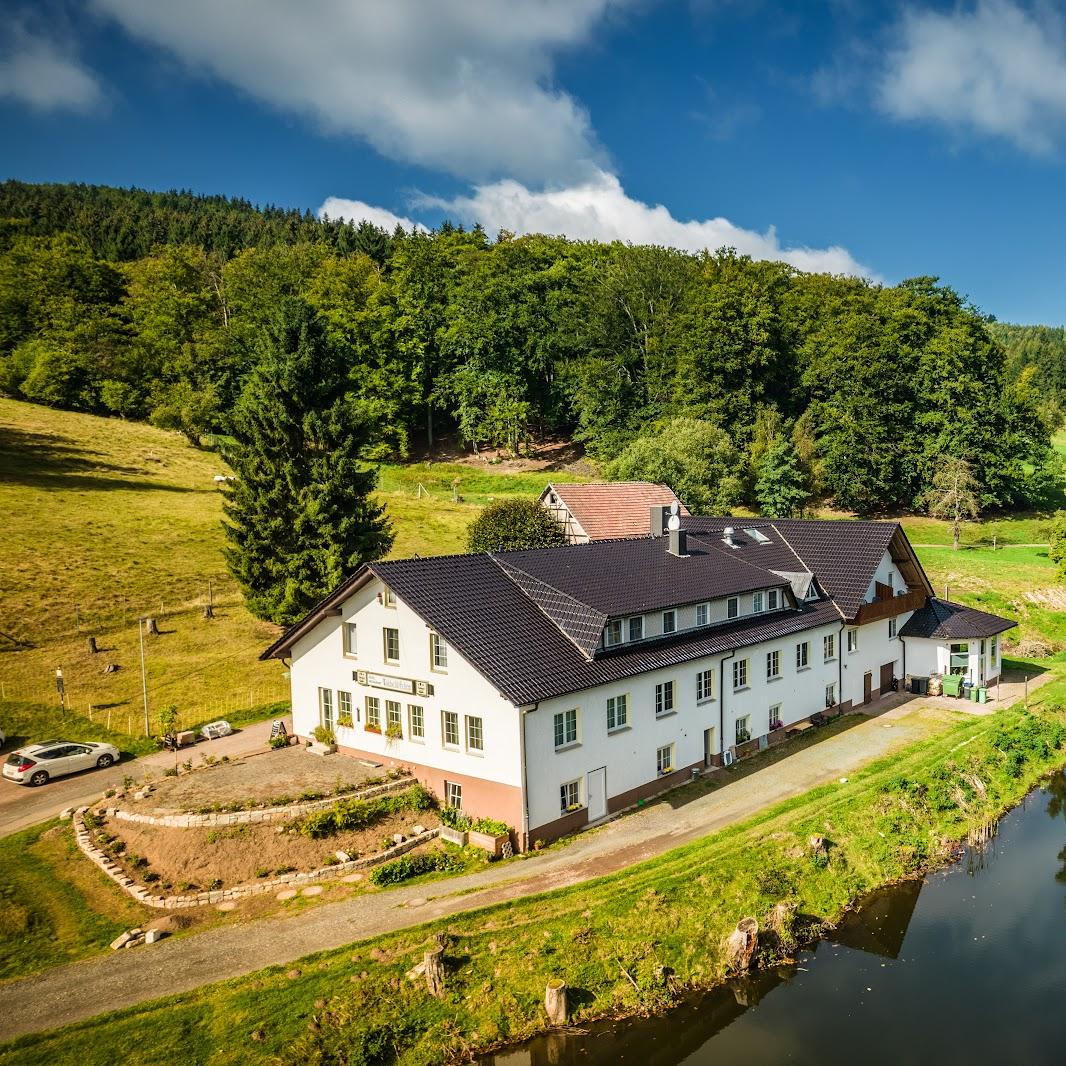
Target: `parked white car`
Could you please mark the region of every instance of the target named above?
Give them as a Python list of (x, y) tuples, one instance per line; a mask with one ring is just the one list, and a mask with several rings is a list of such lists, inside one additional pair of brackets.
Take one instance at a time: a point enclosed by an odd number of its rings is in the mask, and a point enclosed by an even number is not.
[(201, 735), (207, 739), (212, 740), (231, 735), (233, 733), (233, 729), (227, 721), (223, 720), (218, 721), (206, 724), (201, 728)]
[(3, 765), (2, 775), (6, 779), (22, 784), (40, 786), (54, 778), (94, 768), (107, 769), (121, 758), (119, 750), (111, 744), (90, 742), (80, 743), (62, 740), (51, 740), (25, 746), (9, 754)]

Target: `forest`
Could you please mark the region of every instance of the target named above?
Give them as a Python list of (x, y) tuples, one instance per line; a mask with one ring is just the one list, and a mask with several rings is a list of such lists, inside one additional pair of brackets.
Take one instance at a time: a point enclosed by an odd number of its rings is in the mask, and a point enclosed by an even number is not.
[(782, 263), (755, 261), (724, 248), (695, 255), (667, 248), (466, 230), (446, 224), (432, 232), (386, 231), (220, 197), (79, 185), (33, 185), (10, 181), (0, 184), (0, 392), (41, 404), (141, 420), (180, 431), (197, 447), (227, 436), (241, 395), (263, 363), (264, 338), (282, 307), (304, 306), (344, 365), (346, 401), (364, 426), (360, 459), (369, 462), (427, 454), (442, 435), (455, 435), (466, 448), (503, 447), (517, 453), (546, 436), (573, 438), (611, 476), (662, 476), (675, 468), (695, 469), (696, 507), (721, 510), (758, 501), (760, 483), (799, 480), (809, 496), (864, 515), (922, 507), (946, 458), (965, 461), (986, 509), (1041, 507), (1059, 483), (1058, 461), (1049, 443), (1066, 403), (1066, 345), (1061, 331), (998, 325), (937, 278), (918, 277), (890, 286), (847, 277), (802, 273)]

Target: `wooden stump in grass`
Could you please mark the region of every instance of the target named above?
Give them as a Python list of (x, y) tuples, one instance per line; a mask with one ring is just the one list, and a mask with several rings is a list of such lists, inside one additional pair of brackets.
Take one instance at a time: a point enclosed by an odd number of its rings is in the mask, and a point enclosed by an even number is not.
[(150, 616), (146, 618), (145, 623), (146, 633), (149, 635), (159, 636), (159, 631), (157, 622), (155, 617)]
[(443, 962), (444, 946), (439, 944), (432, 949), (424, 952), (424, 963), (427, 988), (432, 995), (440, 999), (443, 995), (445, 990), (445, 971)]
[(98, 648), (95, 636), (89, 636), (87, 639), (87, 650), (90, 655), (97, 655), (99, 650)]
[(729, 938), (727, 944), (727, 949), (731, 966), (734, 970), (742, 972), (750, 968), (758, 943), (758, 921), (753, 917), (745, 917), (738, 922), (736, 928)]
[(209, 604), (204, 606), (202, 612), (202, 617), (205, 619), (213, 619), (214, 617), (213, 606)]
[(560, 979), (552, 979), (547, 982), (545, 993), (545, 1010), (552, 1025), (566, 1025), (568, 1018), (567, 995), (567, 985)]

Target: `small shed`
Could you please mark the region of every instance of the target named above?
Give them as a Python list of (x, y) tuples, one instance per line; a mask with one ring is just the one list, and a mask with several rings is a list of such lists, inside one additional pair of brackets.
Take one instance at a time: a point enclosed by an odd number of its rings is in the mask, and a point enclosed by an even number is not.
[(907, 673), (918, 676), (957, 674), (974, 683), (986, 686), (998, 680), (1001, 670), (1000, 635), (1016, 626), (1015, 621), (947, 600), (931, 597), (923, 607), (915, 611), (899, 631), (899, 636), (905, 640)]
[(680, 514), (688, 516), (689, 512), (667, 485), (641, 481), (578, 484), (564, 483), (549, 483), (541, 495), (540, 502), (564, 528), (570, 544), (647, 535), (651, 533), (649, 518), (651, 506), (679, 504)]

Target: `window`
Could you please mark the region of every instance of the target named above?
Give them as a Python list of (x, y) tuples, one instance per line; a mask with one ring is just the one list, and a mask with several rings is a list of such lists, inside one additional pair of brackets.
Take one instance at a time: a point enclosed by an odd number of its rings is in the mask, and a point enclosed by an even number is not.
[(773, 730), (781, 727), (782, 723), (781, 712), (781, 704), (774, 704), (769, 709), (769, 728)]
[(828, 634), (823, 637), (823, 658), (825, 662), (833, 661), (836, 655), (836, 634)]
[(655, 712), (657, 718), (673, 712), (674, 706), (674, 681), (668, 681), (656, 685), (655, 696)]
[(366, 728), (380, 731), (381, 725), (381, 718), (380, 701), (378, 697), (366, 696)]
[(850, 654), (857, 651), (859, 646), (857, 629), (847, 629), (847, 649)]
[(746, 688), (748, 684), (748, 659), (742, 659), (733, 661), (733, 686), (734, 690)]
[(658, 776), (663, 776), (674, 771), (674, 745), (670, 744), (657, 748), (656, 754), (656, 766)]
[(580, 789), (580, 780), (575, 780), (560, 785), (560, 812), (564, 814), (581, 808)]
[(446, 640), (438, 634), (431, 632), (429, 636), (430, 646), (430, 650), (431, 668), (436, 671), (446, 671), (448, 667), (448, 646)]
[(342, 627), (343, 643), (343, 648), (344, 654), (353, 657), (357, 655), (357, 624), (353, 622), (345, 622)]
[(813, 578), (808, 587), (805, 597), (806, 601), (814, 601), (818, 599), (818, 590)]
[(327, 729), (334, 729), (334, 712), (333, 693), (331, 689), (319, 687), (318, 691), (320, 724)]
[(889, 639), (893, 639), (896, 638), (897, 632), (897, 619), (894, 618), (889, 619), (888, 631)]
[(997, 661), (999, 648), (998, 645), (998, 635), (991, 638), (990, 657), (990, 665), (994, 667)]
[(825, 689), (825, 704), (826, 708), (832, 708), (836, 703), (836, 698), (835, 683), (829, 683)]
[(384, 657), (386, 662), (398, 662), (400, 655), (399, 633), (398, 629), (386, 627), (383, 630), (383, 637)]
[(483, 732), (483, 719), (480, 717), (466, 716), (465, 719), (467, 750), (472, 752), (483, 753), (484, 749)]
[(749, 727), (749, 716), (744, 716), (736, 720), (735, 729), (735, 742), (737, 745), (746, 743), (751, 739)]
[(697, 698), (697, 702), (704, 702), (714, 699), (714, 688), (715, 672), (713, 668), (704, 670), (698, 673), (696, 678)]
[(810, 646), (809, 641), (796, 644), (796, 666), (797, 670), (801, 670), (806, 669), (809, 665), (809, 650)]
[(766, 675), (768, 680), (779, 678), (781, 676), (780, 665), (780, 653), (777, 649), (766, 654)]
[(424, 740), (425, 734), (424, 708), (419, 705), (408, 705), (408, 728), (409, 738), (413, 740)]
[(609, 697), (607, 701), (607, 728), (609, 732), (624, 728), (628, 723), (628, 696), (624, 694), (619, 696)]
[(462, 788), (461, 784), (445, 780), (444, 784), (445, 800), (446, 806), (460, 810), (462, 809)]
[(969, 665), (969, 647), (968, 643), (954, 643), (950, 645), (950, 672), (953, 674), (964, 674), (968, 671)]
[(605, 645), (609, 647), (621, 643), (622, 639), (622, 622), (619, 618), (610, 620), (605, 628)]
[(709, 613), (709, 604), (704, 603), (696, 605), (696, 627), (704, 627), (708, 625), (710, 620)]
[(352, 696), (350, 692), (339, 690), (337, 694), (338, 698), (338, 724), (350, 726), (353, 724), (353, 709)]
[(758, 591), (753, 594), (753, 613), (761, 613), (764, 609), (764, 595), (762, 591)]
[(736, 597), (730, 597), (727, 602), (727, 618), (731, 619), (739, 617), (739, 599)]
[(396, 701), (386, 700), (386, 722), (388, 735), (397, 738), (402, 737), (402, 727), (401, 704)]
[(768, 610), (776, 610), (779, 606), (779, 590), (775, 589), (769, 590), (767, 595), (768, 599)]
[(460, 742), (459, 727), (459, 716), (457, 712), (442, 711), (442, 737), (444, 746), (454, 748), (458, 748)]
[(750, 528), (745, 528), (744, 531), (753, 541), (760, 544), (769, 543), (770, 538), (768, 537), (758, 529)]
[(635, 616), (628, 619), (628, 639), (631, 641), (638, 641), (644, 638), (644, 620), (643, 616)]
[(383, 587), (382, 598), (382, 603), (385, 607), (392, 608), (396, 607), (396, 600), (392, 590), (387, 587)]
[(663, 634), (671, 634), (676, 632), (677, 627), (675, 610), (663, 611), (662, 620)]
[(556, 749), (563, 748), (578, 742), (577, 713), (576, 708), (554, 714), (554, 741)]

